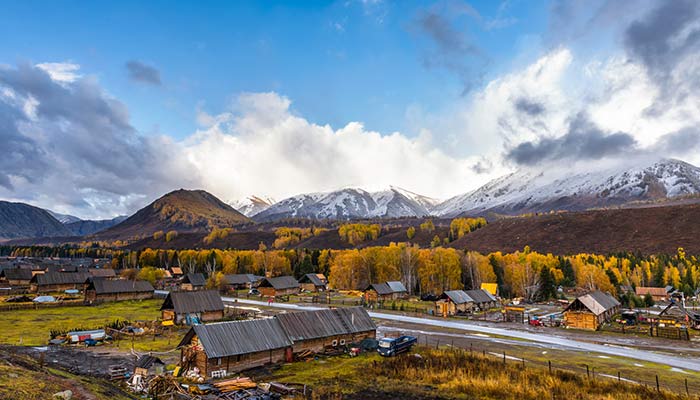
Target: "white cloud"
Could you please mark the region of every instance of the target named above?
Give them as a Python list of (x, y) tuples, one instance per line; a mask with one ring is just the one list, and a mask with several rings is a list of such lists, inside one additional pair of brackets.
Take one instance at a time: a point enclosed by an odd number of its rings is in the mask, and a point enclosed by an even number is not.
[(38, 67), (48, 73), (53, 80), (59, 82), (68, 83), (73, 82), (81, 76), (78, 72), (80, 68), (80, 65), (74, 63), (66, 62), (61, 63), (42, 63), (35, 65)]

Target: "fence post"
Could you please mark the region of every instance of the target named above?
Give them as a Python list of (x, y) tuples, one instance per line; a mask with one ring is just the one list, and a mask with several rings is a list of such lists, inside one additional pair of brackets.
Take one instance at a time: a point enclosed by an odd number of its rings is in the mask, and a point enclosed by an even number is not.
[(660, 392), (659, 378), (657, 374), (655, 377), (656, 381), (656, 386), (657, 392)]
[(439, 345), (439, 337), (436, 342), (436, 346), (435, 349), (438, 349)]
[(550, 375), (552, 373), (552, 369), (551, 360), (548, 360), (548, 365)]
[(590, 379), (590, 374), (589, 367), (590, 366), (586, 365), (586, 370), (587, 378)]
[(619, 370), (617, 373), (618, 378), (618, 382), (622, 381), (621, 380), (621, 374)]
[(505, 366), (506, 363), (506, 353), (504, 350), (503, 355), (503, 362)]
[(685, 388), (687, 396), (690, 397), (688, 386), (688, 381), (686, 377), (685, 380)]

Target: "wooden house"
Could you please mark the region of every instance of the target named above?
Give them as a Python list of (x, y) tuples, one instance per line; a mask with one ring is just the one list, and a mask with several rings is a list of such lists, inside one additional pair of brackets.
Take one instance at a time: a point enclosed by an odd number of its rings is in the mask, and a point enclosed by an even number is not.
[(100, 278), (96, 278), (90, 280), (85, 290), (85, 301), (89, 302), (102, 301), (119, 301), (128, 300), (149, 299), (154, 297), (154, 289), (149, 281), (117, 280)]
[(398, 281), (387, 281), (389, 282), (375, 284), (371, 284), (364, 290), (364, 297), (366, 302), (384, 302), (382, 301), (401, 299), (407, 297), (408, 292), (403, 284)]
[(597, 330), (603, 322), (610, 320), (615, 313), (619, 310), (620, 304), (616, 299), (608, 294), (599, 291), (595, 291), (579, 297), (566, 307), (564, 311), (564, 320), (567, 327), (592, 330)]
[(309, 351), (319, 352), (328, 347), (341, 346), (376, 336), (376, 327), (366, 311), (359, 307), (283, 313), (271, 318), (240, 321), (233, 321), (193, 326), (178, 346), (181, 350), (181, 367), (185, 371), (198, 367), (201, 375), (208, 377), (221, 377), (270, 363), (275, 363), (292, 360), (294, 353)]
[(258, 286), (258, 289), (263, 296), (275, 297), (276, 296), (286, 296), (299, 293), (300, 289), (299, 283), (293, 276), (279, 276), (281, 277), (267, 278), (263, 279)]
[(0, 273), (0, 281), (8, 284), (11, 286), (28, 286), (34, 274), (32, 269), (26, 268), (12, 268), (8, 269), (3, 269)]
[(647, 294), (650, 295), (655, 302), (663, 301), (667, 300), (669, 296), (666, 288), (654, 287), (636, 287), (635, 292), (636, 295), (644, 298)]
[(203, 377), (223, 377), (227, 375), (271, 363), (276, 363), (286, 360), (292, 361), (292, 347), (293, 343), (282, 328), (278, 319), (274, 318), (223, 322), (200, 325), (194, 325), (184, 337), (178, 346), (181, 350), (180, 366), (184, 372), (196, 368)]
[(94, 278), (102, 278), (113, 279), (117, 278), (117, 275), (114, 269), (108, 268), (89, 268), (88, 271), (89, 275)]
[(477, 308), (481, 310), (487, 310), (498, 307), (499, 303), (496, 297), (487, 290), (483, 289), (475, 289), (464, 291), (473, 301), (473, 305)]
[(39, 293), (58, 292), (73, 289), (77, 289), (82, 290), (86, 281), (90, 274), (86, 272), (45, 272), (47, 273), (34, 275), (30, 282), (30, 291)]
[(464, 290), (452, 290), (450, 291), (446, 291), (441, 294), (436, 302), (436, 315), (441, 315), (445, 317), (460, 314), (468, 313), (474, 308), (474, 301)]
[(309, 273), (304, 275), (299, 281), (302, 290), (310, 292), (323, 292), (327, 290), (328, 281), (324, 274)]
[(206, 279), (203, 273), (188, 273), (182, 277), (180, 285), (180, 289), (184, 291), (188, 291), (203, 290), (206, 284)]
[(205, 291), (192, 291), (170, 292), (167, 296), (161, 308), (162, 316), (162, 321), (172, 321), (176, 324), (188, 324), (211, 321), (217, 321), (223, 319), (224, 315), (224, 305), (220, 295), (217, 290), (207, 290)]
[(227, 289), (232, 290), (250, 289), (254, 287), (262, 278), (257, 276), (253, 274), (230, 274), (224, 276), (225, 285)]

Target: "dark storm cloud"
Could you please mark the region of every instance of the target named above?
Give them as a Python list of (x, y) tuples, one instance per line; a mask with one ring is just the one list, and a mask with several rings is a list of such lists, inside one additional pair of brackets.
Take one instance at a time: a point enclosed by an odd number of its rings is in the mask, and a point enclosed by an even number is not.
[(506, 154), (506, 158), (520, 165), (535, 165), (544, 161), (575, 160), (590, 160), (599, 159), (610, 156), (618, 156), (635, 150), (637, 144), (634, 138), (626, 133), (617, 133), (607, 134), (594, 125), (583, 115), (579, 115), (570, 122), (568, 132), (560, 138), (542, 138), (535, 142), (524, 142), (509, 150)]
[[(16, 67), (0, 67), (0, 140), (3, 144), (3, 155), (0, 159), (0, 186), (5, 188), (5, 196), (29, 200), (40, 194), (54, 196), (58, 204), (73, 206), (77, 204), (87, 205), (86, 197), (99, 198), (105, 203), (134, 195), (147, 195), (158, 194), (178, 184), (177, 180), (181, 170), (173, 156), (176, 152), (171, 143), (161, 137), (140, 135), (129, 122), (128, 109), (120, 102), (107, 96), (93, 78), (80, 78), (72, 82), (58, 82), (53, 80), (46, 71), (32, 65), (24, 64)], [(3, 96), (3, 90), (12, 94)], [(19, 183), (12, 185), (12, 180)]]
[(543, 114), (545, 111), (545, 106), (541, 103), (522, 97), (517, 99), (514, 103), (515, 109), (531, 116), (537, 116)]
[(658, 154), (662, 154), (666, 156), (681, 156), (696, 152), (700, 147), (700, 131), (696, 128), (685, 128), (678, 131), (667, 134), (661, 137), (653, 147), (652, 151)]
[(126, 63), (126, 67), (129, 75), (129, 78), (134, 81), (144, 83), (160, 86), (161, 84), (160, 73), (157, 69), (153, 67), (136, 60), (131, 60)]

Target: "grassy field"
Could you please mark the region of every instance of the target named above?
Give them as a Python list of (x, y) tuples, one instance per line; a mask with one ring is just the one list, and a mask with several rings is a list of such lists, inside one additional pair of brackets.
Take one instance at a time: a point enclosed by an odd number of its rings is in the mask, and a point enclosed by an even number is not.
[(133, 321), (153, 321), (160, 317), (160, 307), (163, 300), (151, 300), (112, 302), (94, 306), (59, 307), (28, 310), (6, 311), (0, 312), (0, 318), (7, 322), (0, 331), (0, 343), (18, 345), (47, 345), (51, 330), (64, 330), (84, 327), (89, 328), (100, 327), (117, 319)]
[(540, 399), (617, 399), (630, 400), (654, 398), (659, 399), (680, 399), (686, 397), (665, 391), (657, 392), (655, 388), (600, 378), (592, 378), (559, 370), (549, 373), (547, 369), (529, 367), (523, 368), (517, 363), (505, 364), (492, 358), (463, 351), (417, 347), (411, 354), (384, 360), (375, 354), (351, 358), (346, 356), (285, 365), (273, 373), (273, 378), (283, 382), (294, 383), (302, 382), (312, 386), (313, 398), (336, 399), (384, 398), (423, 399), (515, 399), (519, 400)]

